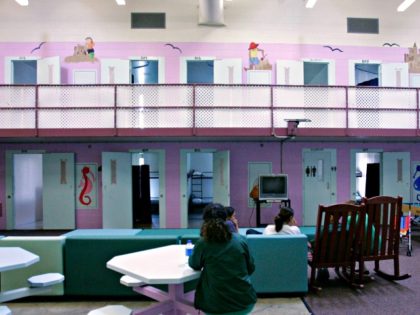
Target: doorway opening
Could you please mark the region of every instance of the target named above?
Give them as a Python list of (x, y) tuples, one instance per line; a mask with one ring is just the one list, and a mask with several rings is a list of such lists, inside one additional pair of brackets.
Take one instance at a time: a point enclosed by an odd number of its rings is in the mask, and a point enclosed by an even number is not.
[(197, 228), (201, 226), (202, 222), (202, 212), (204, 207), (213, 201), (213, 153), (201, 152), (195, 152), (191, 153), (187, 153), (187, 184), (188, 206), (188, 228)]
[(33, 85), (37, 84), (37, 60), (12, 60), (12, 84), (26, 84)]
[(379, 64), (368, 64), (358, 63), (356, 64), (355, 65), (355, 85), (358, 86), (379, 86)]
[(304, 85), (314, 85), (318, 86), (321, 85), (328, 85), (328, 63), (326, 62), (304, 62)]
[(13, 154), (13, 189), (14, 229), (43, 229), (43, 161), (42, 154)]
[(159, 61), (157, 60), (130, 60), (130, 75), (132, 84), (159, 84), (159, 75), (158, 71)]
[(147, 153), (132, 153), (132, 185), (133, 207), (133, 225), (135, 228), (142, 227), (160, 228), (159, 202), (160, 198), (159, 154), (151, 152)]
[(356, 155), (356, 178), (355, 185), (356, 183), (355, 200), (360, 202), (363, 197), (371, 198), (371, 197), (380, 195), (381, 188), (380, 169), (381, 153), (377, 152), (357, 152)]
[(214, 60), (187, 60), (187, 84), (214, 84)]

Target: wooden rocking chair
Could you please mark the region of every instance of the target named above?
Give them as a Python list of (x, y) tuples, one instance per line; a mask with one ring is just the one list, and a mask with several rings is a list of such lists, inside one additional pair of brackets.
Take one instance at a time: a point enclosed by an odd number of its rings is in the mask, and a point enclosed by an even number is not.
[(334, 268), (337, 275), (353, 287), (362, 287), (362, 284), (356, 283), (355, 278), (355, 267), (357, 255), (356, 251), (360, 242), (360, 232), (362, 227), (360, 218), (363, 214), (364, 210), (364, 205), (360, 206), (348, 204), (337, 204), (329, 206), (319, 205), (315, 238), (313, 247), (312, 260), (308, 262), (311, 267), (310, 284), (310, 289), (321, 290), (316, 281), (316, 271), (322, 268)]
[[(362, 202), (365, 206), (366, 212), (365, 227), (363, 230), (363, 240), (360, 245), (359, 257), (360, 281), (363, 281), (364, 265), (364, 261), (375, 261), (374, 271), (380, 276), (389, 280), (403, 280), (412, 276), (409, 274), (400, 275), (399, 262), (400, 225), (402, 214), (402, 197), (377, 196), (367, 199), (363, 197)], [(385, 273), (380, 268), (380, 260), (394, 260), (394, 274)]]

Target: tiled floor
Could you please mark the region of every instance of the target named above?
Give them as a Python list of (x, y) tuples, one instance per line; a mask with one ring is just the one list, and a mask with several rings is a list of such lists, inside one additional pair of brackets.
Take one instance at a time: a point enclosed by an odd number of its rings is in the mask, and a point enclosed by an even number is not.
[[(143, 302), (129, 301), (75, 301), (37, 302), (32, 301), (24, 302), (18, 302), (8, 302), (7, 305), (12, 311), (12, 315), (54, 315), (58, 314), (67, 315), (86, 315), (91, 310), (108, 305), (123, 305), (131, 309), (145, 308), (154, 302), (141, 301)], [(294, 298), (260, 298), (251, 314), (266, 315), (306, 315), (310, 314), (302, 301), (299, 297)]]

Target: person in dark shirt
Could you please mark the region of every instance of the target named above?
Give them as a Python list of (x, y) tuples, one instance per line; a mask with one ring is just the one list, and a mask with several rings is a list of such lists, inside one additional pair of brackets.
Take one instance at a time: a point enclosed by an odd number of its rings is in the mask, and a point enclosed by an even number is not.
[(208, 314), (227, 314), (235, 312), (234, 314), (249, 314), (252, 310), (257, 300), (256, 292), (251, 283), (250, 276), (255, 270), (254, 260), (250, 253), (245, 237), (238, 234), (230, 232), (226, 223), (226, 211), (222, 205), (218, 204), (208, 204), (204, 210), (203, 218), (204, 220), (201, 230), (201, 237), (195, 244), (193, 252), (188, 261), (190, 267), (196, 270), (202, 270), (196, 290), (194, 303), (196, 308)]

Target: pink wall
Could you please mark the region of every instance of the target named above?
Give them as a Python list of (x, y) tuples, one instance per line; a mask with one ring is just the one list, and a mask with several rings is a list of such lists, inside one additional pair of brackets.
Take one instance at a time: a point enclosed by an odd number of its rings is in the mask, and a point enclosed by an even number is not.
[[(239, 221), (242, 226), (252, 225), (255, 221), (255, 210), (248, 208), (247, 201), (248, 192), (247, 182), (248, 162), (264, 161), (273, 162), (273, 172), (280, 172), (280, 144), (276, 142), (227, 142), (143, 143), (97, 143), (15, 144), (0, 144), (0, 202), (5, 203), (5, 151), (13, 149), (44, 149), (50, 152), (76, 152), (76, 162), (88, 162), (101, 163), (101, 151), (125, 151), (138, 148), (157, 148), (166, 150), (167, 208), (167, 227), (176, 227), (180, 225), (179, 161), (180, 155), (179, 150), (183, 148), (211, 148), (231, 151), (231, 205), (237, 208)], [(95, 48), (96, 58), (128, 58), (134, 56), (156, 56), (165, 58), (166, 66), (166, 83), (179, 83), (180, 73), (180, 57), (211, 56), (218, 58), (242, 58), (245, 67), (248, 63), (248, 43), (171, 43), (182, 49), (182, 54), (165, 45), (167, 43), (105, 42), (97, 42)], [(419, 160), (420, 149), (407, 143), (321, 143), (285, 142), (283, 148), (283, 172), (289, 174), (291, 200), (299, 222), (302, 217), (302, 148), (337, 148), (337, 201), (350, 199), (350, 148), (382, 148), (389, 151), (410, 151), (412, 160)], [(275, 66), (275, 60), (300, 60), (304, 58), (317, 59), (334, 59), (336, 63), (336, 85), (348, 85), (348, 59), (364, 59), (379, 60), (383, 62), (403, 62), (407, 48), (338, 46), (343, 52), (333, 52), (321, 45), (295, 45), (276, 43), (260, 43), (260, 47), (265, 50), (268, 60)], [(31, 54), (31, 50), (40, 43), (20, 43), (2, 42), (0, 46), (0, 60), (7, 56), (36, 56), (41, 57), (60, 56), (62, 71), (62, 84), (69, 84), (73, 82), (72, 74), (74, 69), (96, 69), (100, 74), (100, 62), (92, 63), (64, 63), (65, 57), (73, 55), (73, 46), (84, 42), (48, 42), (40, 49)], [(101, 198), (99, 198), (99, 210), (77, 210), (77, 228), (100, 228), (102, 220), (101, 213)], [(277, 209), (262, 209), (262, 222), (270, 223)], [(4, 82), (4, 62), (0, 62), (0, 84)], [(0, 229), (6, 227), (5, 208), (0, 219)]]
[[(211, 56), (218, 58), (242, 58), (244, 67), (248, 65), (248, 49), (249, 43), (235, 43), (231, 44), (223, 43), (171, 43), (181, 49), (182, 53), (162, 43), (110, 42), (97, 42), (95, 48), (95, 54), (98, 59), (105, 58), (117, 58), (126, 59), (130, 57), (151, 56), (164, 57), (166, 64), (166, 83), (180, 83), (180, 57)], [(374, 47), (338, 46), (343, 52), (333, 51), (320, 45), (305, 45), (270, 43), (260, 43), (260, 48), (264, 49), (267, 58), (274, 67), (276, 60), (300, 60), (305, 58), (316, 59), (331, 59), (336, 61), (336, 85), (347, 85), (348, 79), (348, 60), (356, 59), (357, 60), (364, 59), (379, 60), (383, 62), (404, 62), (404, 53), (408, 53), (408, 48), (390, 47)], [(0, 43), (0, 60), (7, 56), (35, 56), (43, 58), (60, 55), (62, 71), (62, 84), (69, 84), (73, 83), (73, 69), (96, 69), (98, 74), (100, 73), (100, 62), (65, 63), (64, 58), (73, 54), (73, 46), (85, 43), (57, 42), (47, 43), (31, 54), (32, 49), (37, 47), (39, 43)], [(4, 82), (4, 62), (0, 62), (0, 84)], [(273, 74), (273, 83), (275, 83), (275, 75)], [(245, 82), (245, 70), (244, 72), (243, 82)]]
[[(180, 213), (180, 149), (209, 148), (220, 150), (229, 150), (231, 158), (231, 205), (236, 208), (239, 221), (241, 226), (251, 226), (255, 224), (255, 209), (248, 207), (248, 162), (273, 162), (273, 173), (280, 172), (280, 142), (261, 142), (200, 142), (170, 143), (166, 142), (100, 143), (91, 143), (21, 144), (2, 144), (0, 148), (0, 202), (5, 203), (5, 164), (4, 159), (6, 150), (29, 150), (33, 149), (44, 150), (48, 152), (76, 152), (76, 163), (89, 162), (101, 164), (101, 152), (108, 151), (115, 151), (127, 152), (128, 150), (149, 148), (164, 149), (166, 153), (166, 179), (167, 227), (179, 227), (181, 222)], [(350, 199), (350, 155), (351, 149), (377, 148), (386, 151), (406, 151), (411, 153), (411, 160), (416, 161), (420, 159), (420, 147), (409, 143), (370, 143), (320, 142), (316, 143), (296, 142), (285, 142), (283, 146), (283, 172), (289, 174), (289, 195), (298, 220), (302, 223), (302, 148), (332, 148), (337, 150), (337, 201), (340, 202)], [(101, 190), (99, 181), (99, 210), (77, 210), (77, 228), (101, 228), (102, 215)], [(278, 209), (274, 207), (270, 209), (262, 208), (262, 223), (270, 223)], [(0, 219), (0, 229), (4, 229), (6, 225), (5, 208)]]

